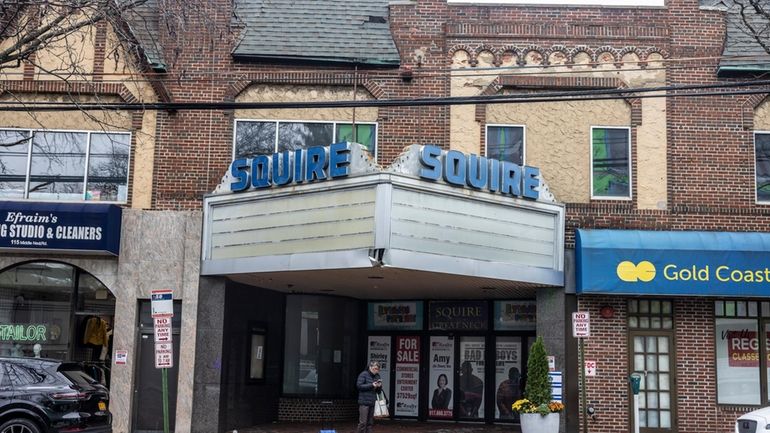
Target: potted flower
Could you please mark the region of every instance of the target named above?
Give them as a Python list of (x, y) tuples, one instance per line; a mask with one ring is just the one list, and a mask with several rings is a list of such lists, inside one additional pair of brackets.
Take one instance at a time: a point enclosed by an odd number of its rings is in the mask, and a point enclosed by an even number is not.
[(512, 410), (520, 414), (522, 433), (557, 433), (559, 429), (559, 413), (564, 410), (564, 405), (559, 402), (552, 401), (551, 386), (546, 352), (542, 337), (538, 336), (531, 349), (527, 365), (527, 379), (523, 398), (513, 403)]

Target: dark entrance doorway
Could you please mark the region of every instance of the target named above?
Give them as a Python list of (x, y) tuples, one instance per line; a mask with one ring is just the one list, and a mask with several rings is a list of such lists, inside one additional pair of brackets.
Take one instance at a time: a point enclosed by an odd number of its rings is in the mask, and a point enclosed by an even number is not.
[[(162, 387), (161, 376), (161, 370), (155, 368), (153, 323), (150, 313), (150, 300), (140, 301), (139, 314), (137, 354), (136, 378), (134, 388), (133, 421), (132, 432), (137, 433), (157, 433), (163, 431)], [(172, 324), (174, 368), (169, 369), (168, 375), (170, 430), (174, 430), (174, 425), (177, 394), (179, 354), (181, 315), (181, 303), (175, 302)]]

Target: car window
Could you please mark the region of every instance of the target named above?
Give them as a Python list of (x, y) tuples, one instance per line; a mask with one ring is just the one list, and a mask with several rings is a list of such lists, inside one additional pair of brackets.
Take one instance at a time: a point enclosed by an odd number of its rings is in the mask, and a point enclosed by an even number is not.
[(12, 363), (8, 363), (6, 366), (6, 370), (10, 380), (10, 383), (15, 387), (41, 383), (45, 380), (46, 376), (43, 374), (38, 372), (31, 368)]
[(8, 375), (6, 372), (6, 367), (7, 369), (6, 363), (0, 363), (0, 387), (6, 388), (11, 386), (10, 380)]
[(97, 382), (93, 378), (81, 370), (60, 370), (60, 373), (70, 380), (73, 384), (80, 385), (91, 385)]

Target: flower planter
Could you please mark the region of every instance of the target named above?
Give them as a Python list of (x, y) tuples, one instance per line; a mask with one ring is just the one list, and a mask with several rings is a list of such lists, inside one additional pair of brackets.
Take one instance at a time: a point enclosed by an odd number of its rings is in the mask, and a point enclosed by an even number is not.
[(559, 413), (550, 413), (545, 416), (535, 413), (522, 413), (520, 416), (521, 429), (522, 433), (559, 433)]

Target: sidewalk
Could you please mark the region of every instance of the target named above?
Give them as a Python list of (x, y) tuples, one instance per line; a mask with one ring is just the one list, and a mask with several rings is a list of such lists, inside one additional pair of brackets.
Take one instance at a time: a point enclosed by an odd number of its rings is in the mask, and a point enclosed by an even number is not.
[[(476, 423), (418, 422), (414, 421), (376, 421), (372, 433), (491, 433), (515, 433), (520, 432), (519, 426), (512, 424), (495, 424), (491, 425)], [(322, 427), (321, 423), (273, 423), (237, 430), (238, 433), (319, 433)], [(356, 424), (351, 422), (344, 423), (340, 422), (330, 427), (338, 433), (355, 433)]]

